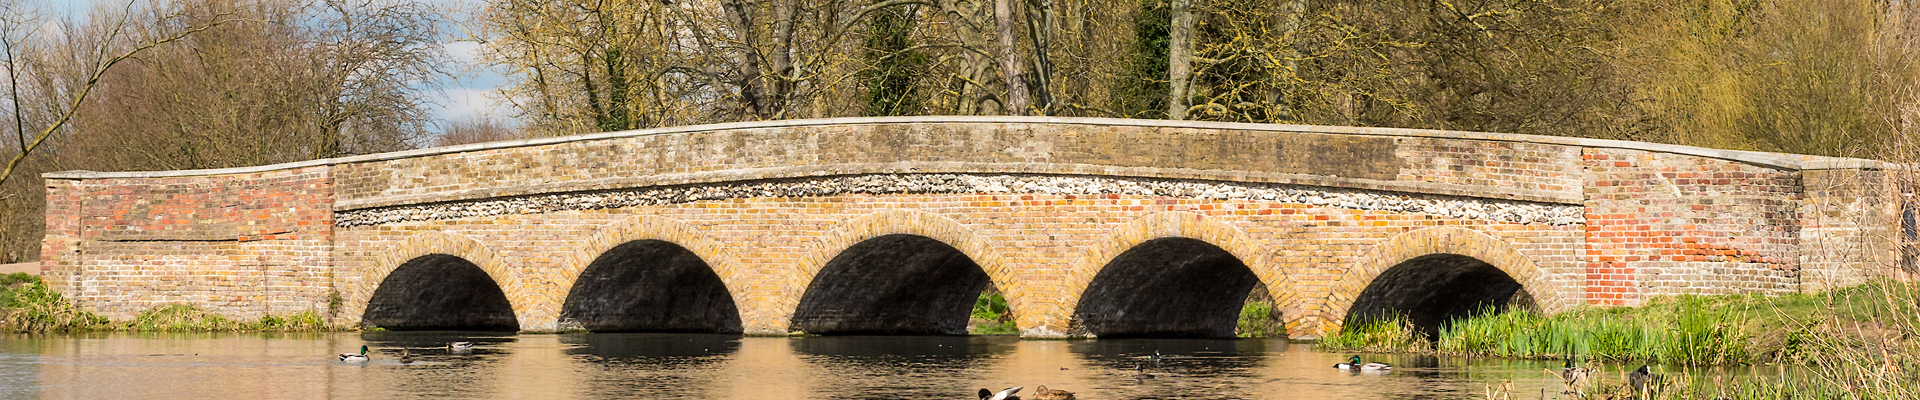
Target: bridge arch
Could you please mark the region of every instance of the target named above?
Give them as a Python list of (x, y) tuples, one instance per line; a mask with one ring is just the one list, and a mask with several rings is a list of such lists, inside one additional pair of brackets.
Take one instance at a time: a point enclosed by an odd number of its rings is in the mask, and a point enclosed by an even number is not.
[(433, 267), (444, 271), (456, 271), (478, 269), (495, 285), (511, 310), (519, 329), (525, 329), (529, 321), (537, 321), (539, 316), (531, 306), (535, 302), (530, 298), (523, 282), (511, 272), (497, 253), (478, 241), (466, 236), (438, 231), (429, 231), (416, 234), (390, 246), (378, 256), (372, 267), (363, 271), (359, 286), (346, 303), (346, 315), (361, 319), (359, 323), (367, 323), (363, 318), (383, 286), (401, 268), (411, 266)]
[[(1369, 249), (1329, 289), (1322, 317), (1329, 321), (1323, 334), (1330, 334), (1345, 322), (1359, 301), (1378, 302), (1392, 299), (1380, 299), (1387, 293), (1379, 292), (1369, 297), (1369, 289), (1380, 291), (1383, 276), (1393, 274), (1400, 279), (1435, 278), (1411, 273), (1422, 268), (1451, 271), (1439, 273), (1468, 280), (1483, 279), (1510, 279), (1515, 291), (1505, 301), (1532, 306), (1551, 311), (1571, 306), (1550, 275), (1529, 258), (1501, 239), (1479, 231), (1457, 227), (1433, 227), (1401, 233)], [(1437, 323), (1423, 325), (1417, 320), (1414, 325), (1437, 330)], [(1361, 305), (1377, 309), (1378, 304)], [(1505, 277), (1492, 276), (1495, 270)], [(1447, 316), (1429, 316), (1436, 319)]]
[[(702, 297), (694, 302), (711, 302), (714, 307), (706, 317), (728, 319), (717, 323), (718, 332), (735, 333), (755, 327), (742, 326), (749, 308), (744, 294), (746, 286), (739, 274), (744, 270), (725, 244), (703, 233), (699, 227), (673, 218), (651, 215), (642, 215), (620, 220), (599, 228), (586, 239), (576, 243), (562, 262), (556, 278), (550, 285), (556, 297), (544, 304), (554, 309), (546, 310), (557, 318), (568, 318), (568, 304), (582, 288), (580, 278), (605, 257), (647, 254), (679, 257), (678, 261), (687, 264), (671, 266), (680, 270), (678, 275), (701, 283)], [(718, 278), (719, 288), (708, 287), (707, 277), (700, 276), (700, 268), (709, 271)], [(584, 328), (576, 326), (558, 326), (562, 329)], [(723, 294), (724, 299), (703, 298)], [(685, 259), (684, 255), (691, 255), (692, 260)], [(687, 322), (683, 315), (679, 320)]]
[[(1064, 283), (1063, 298), (1055, 315), (1064, 318), (1077, 318), (1081, 308), (1093, 305), (1087, 304), (1089, 292), (1099, 275), (1134, 250), (1152, 251), (1145, 246), (1160, 246), (1160, 251), (1171, 250), (1185, 252), (1192, 256), (1207, 257), (1206, 253), (1219, 252), (1234, 259), (1218, 261), (1240, 264), (1251, 273), (1258, 283), (1269, 291), (1289, 333), (1293, 334), (1308, 318), (1301, 305), (1301, 298), (1291, 277), (1279, 266), (1274, 264), (1264, 244), (1235, 226), (1208, 216), (1190, 212), (1166, 211), (1142, 216), (1110, 230), (1104, 238), (1093, 243), (1084, 257), (1069, 270)], [(1048, 321), (1054, 326), (1067, 327), (1069, 321)], [(1236, 311), (1241, 299), (1234, 299)], [(1097, 332), (1071, 332), (1076, 334)]]
[[(842, 222), (827, 230), (812, 243), (783, 286), (780, 307), (784, 312), (778, 319), (791, 330), (800, 328), (791, 325), (799, 315), (809, 293), (828, 266), (852, 250), (886, 241), (893, 245), (913, 246), (937, 252), (956, 252), (978, 267), (990, 283), (1000, 288), (1016, 318), (1016, 326), (1027, 327), (1032, 317), (1026, 308), (1031, 301), (1023, 288), (1025, 283), (1017, 280), (998, 252), (990, 248), (986, 236), (950, 218), (921, 211), (892, 209), (864, 215)], [(970, 308), (973, 300), (969, 298), (966, 303)]]

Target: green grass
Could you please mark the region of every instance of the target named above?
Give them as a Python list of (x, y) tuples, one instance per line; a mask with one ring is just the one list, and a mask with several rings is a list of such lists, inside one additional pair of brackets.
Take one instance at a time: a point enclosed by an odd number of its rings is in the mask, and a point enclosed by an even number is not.
[(1637, 360), (1657, 363), (1728, 364), (1749, 362), (1747, 332), (1741, 327), (1755, 310), (1738, 302), (1694, 296), (1685, 296), (1637, 309), (1620, 308), (1584, 310), (1552, 316), (1542, 316), (1526, 311), (1488, 312), (1476, 317), (1459, 320), (1442, 328), (1435, 347), (1440, 354), (1551, 359), (1574, 357), (1608, 360)]
[(1776, 363), (1806, 364), (1828, 362), (1837, 357), (1884, 359), (1920, 348), (1920, 305), (1920, 288), (1912, 283), (1881, 281), (1819, 294), (1684, 296), (1656, 299), (1641, 307), (1590, 307), (1554, 315), (1543, 315), (1523, 310), (1484, 313), (1447, 324), (1431, 342), (1420, 337), (1402, 321), (1392, 320), (1348, 326), (1322, 340), (1319, 346), (1330, 350), (1398, 352), (1431, 351), (1447, 355), (1550, 359), (1569, 357), (1610, 361), (1705, 365)]
[(88, 330), (107, 325), (107, 319), (76, 307), (57, 293), (45, 286), (37, 276), (24, 273), (0, 275), (0, 321), (0, 329), (21, 332), (51, 332)]
[(992, 292), (983, 292), (977, 299), (970, 316), (970, 326), (969, 333), (975, 335), (1016, 335), (1021, 334), (1014, 321), (1008, 305), (1005, 299), (1001, 294)]
[(0, 275), (0, 331), (37, 333), (89, 331), (192, 332), (219, 331), (322, 331), (331, 329), (317, 312), (305, 311), (285, 316), (266, 316), (254, 321), (235, 320), (185, 304), (166, 305), (147, 310), (130, 321), (112, 322), (106, 318), (81, 309), (50, 289), (36, 276), (23, 273)]
[(1316, 344), (1316, 348), (1326, 351), (1393, 352), (1423, 352), (1432, 350), (1432, 344), (1420, 336), (1402, 315), (1364, 321), (1343, 327), (1334, 334), (1322, 339)]
[(1236, 336), (1244, 338), (1285, 337), (1286, 333), (1285, 327), (1275, 313), (1272, 303), (1265, 301), (1249, 301), (1243, 305), (1239, 315), (1236, 327)]

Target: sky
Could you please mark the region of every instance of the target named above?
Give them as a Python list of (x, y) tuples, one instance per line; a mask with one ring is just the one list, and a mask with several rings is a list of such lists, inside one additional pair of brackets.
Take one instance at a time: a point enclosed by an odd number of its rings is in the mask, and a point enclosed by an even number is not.
[[(506, 84), (506, 77), (501, 73), (478, 62), (479, 43), (447, 40), (441, 45), (455, 65), (448, 65), (447, 71), (455, 76), (441, 83), (441, 88), (428, 90), (424, 95), (428, 98), (433, 115), (442, 123), (468, 118), (493, 118), (503, 121), (511, 120), (513, 114), (509, 106), (495, 99), (493, 93), (500, 87)], [(90, 11), (97, 0), (42, 0), (52, 14), (81, 16)], [(468, 8), (478, 6), (483, 0), (436, 0), (440, 2)], [(127, 0), (106, 0), (121, 4)]]

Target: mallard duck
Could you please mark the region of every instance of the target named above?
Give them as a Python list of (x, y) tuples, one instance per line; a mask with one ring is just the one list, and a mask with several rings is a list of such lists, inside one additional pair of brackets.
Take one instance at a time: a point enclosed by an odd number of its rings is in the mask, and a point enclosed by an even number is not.
[(466, 342), (452, 342), (447, 345), (447, 349), (451, 352), (468, 352), (473, 350), (474, 346), (473, 342)]
[(1565, 394), (1580, 394), (1581, 388), (1588, 380), (1590, 370), (1583, 367), (1576, 367), (1571, 358), (1567, 358), (1563, 364), (1563, 368), (1559, 371), (1558, 375), (1563, 381), (1566, 386)]
[(400, 357), (398, 361), (403, 364), (409, 364), (415, 361), (414, 355), (410, 353), (410, 350), (406, 348), (402, 348), (402, 352)]
[(1014, 395), (1024, 387), (1013, 387), (1002, 390), (996, 393), (984, 388), (980, 389), (978, 393), (981, 400), (1017, 400), (1020, 398)]
[(1037, 387), (1034, 393), (1033, 398), (1037, 400), (1076, 400), (1074, 393), (1064, 390), (1050, 389), (1043, 385)]
[(337, 357), (339, 361), (344, 362), (355, 363), (366, 362), (370, 360), (370, 358), (367, 354), (368, 350), (368, 346), (362, 345), (358, 354), (350, 353), (339, 354)]
[(1374, 362), (1366, 363), (1362, 363), (1360, 356), (1355, 355), (1350, 357), (1349, 361), (1344, 363), (1339, 363), (1334, 366), (1336, 369), (1359, 371), (1379, 371), (1390, 370), (1392, 366), (1382, 363)]

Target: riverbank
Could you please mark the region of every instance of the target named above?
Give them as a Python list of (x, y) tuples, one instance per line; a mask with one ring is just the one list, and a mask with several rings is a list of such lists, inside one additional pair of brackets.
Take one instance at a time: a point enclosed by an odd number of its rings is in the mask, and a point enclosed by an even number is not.
[(311, 311), (284, 316), (266, 316), (254, 321), (235, 320), (185, 304), (157, 307), (143, 312), (131, 321), (113, 322), (106, 318), (81, 309), (44, 285), (38, 276), (22, 273), (0, 275), (0, 332), (50, 333), (55, 332), (116, 331), (151, 332), (310, 332), (339, 330), (327, 325), (321, 316)]
[[(1555, 315), (1543, 315), (1525, 310), (1490, 312), (1457, 321), (1441, 328), (1437, 338), (1422, 337), (1404, 321), (1392, 319), (1352, 325), (1315, 345), (1325, 351), (1420, 353), (1452, 356), (1579, 360), (1581, 366), (1607, 372), (1615, 385), (1599, 387), (1616, 393), (1625, 389), (1627, 371), (1642, 364), (1685, 366), (1742, 365), (1781, 365), (1807, 369), (1807, 376), (1791, 379), (1730, 381), (1682, 379), (1676, 371), (1662, 398), (1692, 398), (1687, 395), (1734, 391), (1752, 394), (1780, 393), (1795, 394), (1826, 393), (1848, 398), (1915, 398), (1920, 371), (1920, 286), (1910, 282), (1879, 281), (1818, 294), (1686, 296), (1656, 299), (1641, 307), (1584, 308)], [(1731, 398), (1774, 398), (1742, 395)]]
[(1548, 359), (1570, 358), (1698, 365), (1724, 365), (1804, 363), (1843, 349), (1880, 353), (1920, 349), (1915, 327), (1920, 288), (1912, 283), (1883, 281), (1818, 294), (1687, 296), (1655, 299), (1640, 307), (1592, 307), (1554, 315), (1543, 315), (1526, 310), (1484, 313), (1443, 326), (1437, 338), (1422, 338), (1402, 320), (1386, 320), (1353, 325), (1321, 341), (1320, 346), (1331, 350), (1386, 352), (1434, 352), (1442, 355)]

